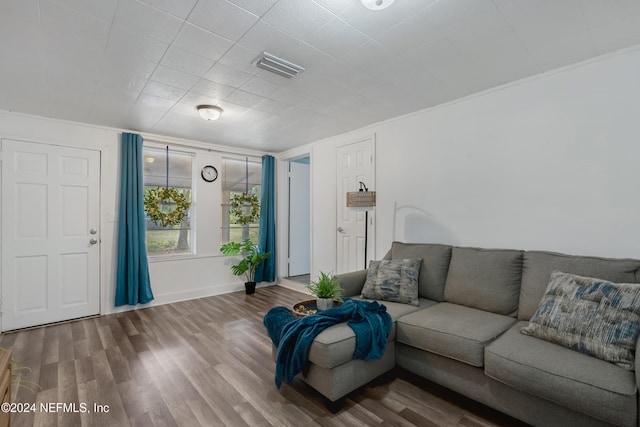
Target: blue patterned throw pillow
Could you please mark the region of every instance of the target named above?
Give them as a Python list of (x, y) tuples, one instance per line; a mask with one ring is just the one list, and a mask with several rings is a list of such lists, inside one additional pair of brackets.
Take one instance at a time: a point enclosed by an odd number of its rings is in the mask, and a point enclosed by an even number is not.
[(398, 259), (394, 260), (371, 261), (367, 273), (367, 277), (362, 292), (362, 297), (369, 299), (380, 300), (410, 304), (415, 306), (419, 306), (418, 287), (418, 276), (420, 269), (422, 259)]
[(640, 284), (617, 284), (598, 279), (583, 277), (555, 271), (551, 274), (550, 281), (538, 308), (531, 319), (529, 325), (520, 331), (524, 334), (540, 338), (610, 362), (629, 370), (634, 370), (634, 356), (636, 341), (640, 332)]

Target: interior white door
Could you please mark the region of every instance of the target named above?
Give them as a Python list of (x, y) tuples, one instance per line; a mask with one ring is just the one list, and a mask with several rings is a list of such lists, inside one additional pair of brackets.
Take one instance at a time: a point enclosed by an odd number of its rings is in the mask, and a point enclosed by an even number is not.
[(2, 297), (4, 301), (2, 317), (2, 330), (10, 330), (98, 314), (100, 297), (100, 237), (99, 228), (100, 184), (100, 155), (98, 151), (2, 139), (2, 226)]
[[(370, 191), (374, 191), (374, 170), (373, 139), (369, 139), (338, 147), (336, 155), (337, 173), (337, 184), (336, 199), (337, 207), (336, 274), (359, 270), (362, 270), (375, 255), (372, 250), (375, 246), (375, 237), (373, 223), (374, 217), (373, 210), (368, 213), (368, 223), (365, 222), (366, 215), (364, 211), (351, 209), (346, 206), (346, 193), (358, 191), (360, 187), (359, 182), (363, 182)], [(365, 226), (367, 230), (367, 259), (365, 262)]]
[(311, 231), (310, 224), (310, 165), (307, 163), (295, 162), (290, 162), (289, 179), (289, 269), (288, 276), (295, 276), (310, 274), (310, 235)]

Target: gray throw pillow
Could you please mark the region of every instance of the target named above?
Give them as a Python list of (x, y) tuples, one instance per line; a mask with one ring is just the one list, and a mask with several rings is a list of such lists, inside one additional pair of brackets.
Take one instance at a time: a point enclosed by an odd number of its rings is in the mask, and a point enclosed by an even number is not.
[(636, 341), (640, 331), (640, 284), (617, 284), (599, 279), (585, 277), (555, 271), (551, 275), (549, 283), (538, 308), (531, 319), (529, 325), (521, 330), (522, 333), (549, 341), (607, 361), (629, 370), (634, 370), (634, 356)]
[(410, 304), (415, 306), (419, 306), (418, 287), (418, 277), (422, 259), (398, 259), (392, 260), (371, 261), (367, 273), (367, 277), (362, 292), (363, 298)]

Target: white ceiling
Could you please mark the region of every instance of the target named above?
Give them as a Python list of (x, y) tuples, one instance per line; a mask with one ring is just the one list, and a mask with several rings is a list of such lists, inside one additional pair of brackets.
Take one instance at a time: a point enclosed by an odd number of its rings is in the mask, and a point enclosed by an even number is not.
[[(640, 43), (640, 0), (397, 0), (387, 9), (375, 12), (364, 8), (359, 0), (0, 0), (0, 109), (247, 148), (277, 152), (546, 71)], [(300, 76), (289, 80), (254, 67), (253, 62), (263, 50), (307, 68)], [(213, 103), (225, 109), (221, 120), (208, 123), (197, 116), (196, 105)]]

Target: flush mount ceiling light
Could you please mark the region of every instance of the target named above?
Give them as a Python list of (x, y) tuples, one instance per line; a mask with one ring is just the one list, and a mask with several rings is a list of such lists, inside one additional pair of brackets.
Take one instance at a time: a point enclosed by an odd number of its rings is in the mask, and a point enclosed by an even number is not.
[(379, 10), (384, 9), (390, 6), (396, 0), (361, 0), (362, 4), (367, 8), (373, 10)]
[(196, 107), (199, 113), (199, 114), (203, 119), (211, 121), (219, 119), (223, 111), (223, 109), (217, 106), (209, 105), (200, 105)]
[(286, 78), (291, 78), (297, 76), (301, 72), (306, 70), (300, 66), (265, 52), (263, 52), (262, 56), (257, 59), (256, 66), (263, 69), (274, 73)]

